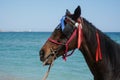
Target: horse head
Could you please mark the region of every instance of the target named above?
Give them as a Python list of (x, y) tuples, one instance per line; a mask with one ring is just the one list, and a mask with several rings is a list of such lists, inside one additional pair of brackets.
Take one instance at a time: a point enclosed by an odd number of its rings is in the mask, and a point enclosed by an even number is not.
[[(46, 66), (47, 64), (51, 64), (52, 60), (50, 57), (54, 57), (54, 59), (55, 59), (61, 56), (65, 57), (66, 53), (71, 50), (75, 50), (73, 49), (77, 48), (77, 32), (78, 31), (74, 32), (77, 27), (74, 25), (77, 23), (81, 23), (81, 17), (80, 19), (81, 11), (80, 6), (79, 6), (75, 9), (74, 14), (71, 14), (67, 9), (66, 12), (65, 16), (62, 17), (61, 22), (55, 29), (50, 37), (46, 42), (41, 49), (39, 53), (40, 55), (40, 60), (44, 62), (45, 62)], [(75, 33), (71, 40), (70, 41), (71, 36), (73, 33), (73, 32)], [(48, 61), (45, 60), (48, 59)]]

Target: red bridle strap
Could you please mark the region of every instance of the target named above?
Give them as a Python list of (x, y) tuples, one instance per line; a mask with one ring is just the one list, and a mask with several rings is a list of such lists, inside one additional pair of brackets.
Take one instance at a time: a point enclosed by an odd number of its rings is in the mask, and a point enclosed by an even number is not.
[(100, 45), (100, 41), (98, 32), (97, 30), (96, 35), (98, 45), (96, 51), (96, 62), (97, 62), (102, 59), (102, 55)]
[(65, 46), (66, 48), (64, 56), (63, 54), (63, 58), (66, 62), (66, 57), (71, 56), (73, 54), (74, 50), (71, 52), (72, 53), (67, 55), (68, 50), (68, 46), (71, 41), (73, 40), (76, 35), (77, 31), (77, 29), (75, 29), (73, 33), (66, 43)]
[(50, 38), (48, 38), (48, 42), (49, 41), (58, 45), (65, 45), (63, 43), (59, 42), (57, 42), (57, 41)]
[(78, 26), (78, 44), (77, 48), (79, 49), (81, 47), (82, 39), (82, 25), (80, 23)]

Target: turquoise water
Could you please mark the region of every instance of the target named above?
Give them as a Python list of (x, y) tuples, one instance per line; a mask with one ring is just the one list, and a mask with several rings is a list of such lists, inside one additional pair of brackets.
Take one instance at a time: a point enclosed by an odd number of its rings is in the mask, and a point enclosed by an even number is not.
[[(39, 59), (39, 51), (42, 46), (47, 39), (50, 35), (52, 33), (36, 32), (20, 32), (22, 33), (16, 32), (1, 32), (0, 35), (0, 80), (41, 80), (43, 76), (47, 70), (48, 67), (43, 67), (42, 64)], [(51, 70), (51, 71), (47, 80), (93, 80), (93, 77), (87, 66), (83, 57), (80, 51), (76, 50), (74, 55), (70, 57), (69, 57), (65, 63), (61, 58), (60, 58), (55, 61), (54, 65)], [(109, 36), (114, 40), (119, 43), (120, 43), (120, 33), (105, 33)]]

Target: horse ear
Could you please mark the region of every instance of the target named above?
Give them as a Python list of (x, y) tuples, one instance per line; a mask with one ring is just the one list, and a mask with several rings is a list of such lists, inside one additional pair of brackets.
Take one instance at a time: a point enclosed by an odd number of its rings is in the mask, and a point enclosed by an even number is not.
[(66, 14), (67, 16), (72, 14), (70, 12), (67, 8), (66, 10)]
[(76, 20), (80, 17), (81, 13), (81, 9), (79, 5), (75, 10), (73, 15), (73, 19)]

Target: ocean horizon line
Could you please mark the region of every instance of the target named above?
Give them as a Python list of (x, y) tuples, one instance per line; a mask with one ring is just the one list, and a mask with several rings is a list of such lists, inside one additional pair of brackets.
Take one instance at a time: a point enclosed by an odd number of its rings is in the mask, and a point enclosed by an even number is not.
[[(34, 32), (40, 32), (47, 33), (45, 32), (50, 33), (54, 32), (52, 31), (0, 31), (0, 33), (5, 32), (16, 32), (20, 33), (27, 32), (25, 33), (29, 32), (27, 33)], [(120, 31), (119, 32), (117, 31), (105, 31), (102, 33), (119, 33)]]
[(4, 32), (20, 32), (18, 33), (26, 32), (30, 33), (31, 32), (53, 32), (51, 31), (0, 31), (1, 33)]

